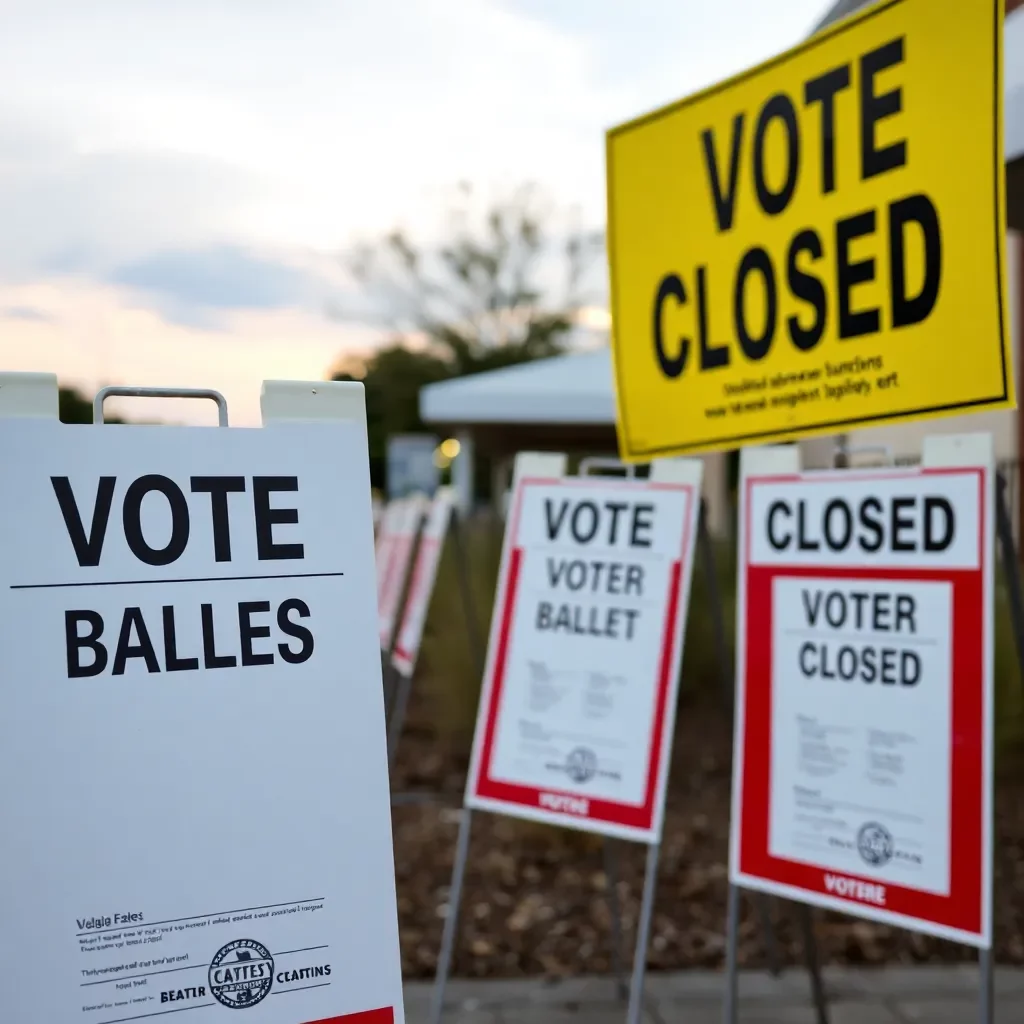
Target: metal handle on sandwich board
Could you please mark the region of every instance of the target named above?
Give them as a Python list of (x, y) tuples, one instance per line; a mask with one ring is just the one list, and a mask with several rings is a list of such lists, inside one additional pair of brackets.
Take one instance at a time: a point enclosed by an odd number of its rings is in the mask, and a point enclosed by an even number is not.
[(216, 403), (218, 411), (218, 426), (229, 427), (227, 401), (221, 393), (212, 389), (198, 389), (176, 388), (107, 386), (98, 391), (93, 402), (93, 423), (99, 425), (104, 423), (104, 402), (109, 397), (141, 397), (203, 399), (211, 400)]

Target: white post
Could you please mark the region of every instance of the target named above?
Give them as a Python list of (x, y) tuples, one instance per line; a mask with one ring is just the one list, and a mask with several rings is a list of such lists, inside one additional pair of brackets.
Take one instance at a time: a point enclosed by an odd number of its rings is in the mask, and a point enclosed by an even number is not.
[(460, 446), (459, 452), (452, 464), (452, 482), (455, 492), (457, 509), (461, 515), (466, 516), (472, 511), (473, 505), (474, 479), (474, 447), (473, 436), (470, 431), (461, 431), (456, 436)]

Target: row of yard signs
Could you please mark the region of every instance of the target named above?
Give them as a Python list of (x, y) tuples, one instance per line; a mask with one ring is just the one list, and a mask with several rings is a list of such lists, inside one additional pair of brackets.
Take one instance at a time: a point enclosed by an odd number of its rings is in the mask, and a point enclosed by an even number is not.
[[(798, 450), (788, 445), (745, 451), (741, 471), (737, 689), (727, 929), (727, 1021), (736, 1020), (736, 958), (740, 888), (778, 896), (989, 949), (991, 942), (993, 616), (996, 489), (991, 436), (980, 434), (927, 438), (920, 468), (801, 472)], [(649, 481), (564, 477), (564, 456), (525, 454), (518, 457), (430, 1021), (440, 1021), (468, 853), (472, 810), (484, 810), (646, 844), (648, 853), (627, 1021), (639, 1021), (697, 523), (702, 466), (698, 459), (654, 462)], [(1007, 530), (1000, 538), (1013, 566), (1012, 538)], [(819, 1020), (826, 1014), (816, 971)], [(982, 1012), (991, 1019), (990, 993), (985, 989)]]
[[(0, 764), (23, 783), (0, 796), (4, 818), (37, 824), (0, 833), (0, 854), (18, 884), (4, 893), (1, 952), (21, 977), (40, 980), (5, 993), (4, 1016), (31, 1024), (70, 1019), (109, 1024), (186, 1008), (201, 1022), (287, 994), (289, 1020), (322, 1024), (392, 1024), (403, 1019), (380, 664), (373, 650), (373, 548), (361, 388), (351, 385), (265, 384), (263, 431), (194, 428), (68, 427), (56, 423), (56, 380), (47, 374), (0, 377), (0, 450), (12, 500), (2, 504), (2, 643), (11, 669), (0, 733)], [(993, 468), (990, 436), (929, 438), (922, 469), (801, 473), (796, 450), (787, 447), (744, 453), (741, 488), (736, 744), (728, 922), (728, 1019), (734, 1019), (739, 888), (755, 889), (988, 948), (991, 944)], [(700, 498), (700, 460), (657, 461), (646, 481), (564, 477), (563, 456), (519, 456), (431, 1013), (440, 1019), (474, 811), (485, 810), (646, 844), (648, 853), (627, 1019), (639, 1021)], [(402, 673), (411, 674), (452, 502), (439, 494), (417, 553), (401, 627)], [(102, 757), (70, 758), (82, 734), (105, 737)], [(232, 814), (224, 816), (224, 785), (252, 770), (262, 783), (230, 787)], [(999, 510), (1004, 555), (1015, 564), (1005, 508)], [(23, 645), (58, 624), (61, 643)], [(169, 871), (188, 880), (186, 896), (165, 886)], [(293, 840), (312, 833), (329, 841), (310, 846)]]

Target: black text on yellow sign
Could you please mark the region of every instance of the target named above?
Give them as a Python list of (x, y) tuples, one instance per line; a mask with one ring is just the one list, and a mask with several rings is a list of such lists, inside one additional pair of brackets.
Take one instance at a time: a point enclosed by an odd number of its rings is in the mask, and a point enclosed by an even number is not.
[(1005, 209), (1002, 126), (1002, 0), (888, 0), (774, 61), (689, 99), (610, 131), (607, 140), (610, 266), (619, 436), (623, 457), (634, 460), (819, 434), (891, 421), (1011, 407), (1015, 404), (1005, 294)]

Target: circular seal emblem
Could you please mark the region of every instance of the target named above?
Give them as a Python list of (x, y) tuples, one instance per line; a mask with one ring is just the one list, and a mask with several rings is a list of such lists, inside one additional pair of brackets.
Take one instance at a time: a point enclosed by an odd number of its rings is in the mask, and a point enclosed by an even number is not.
[(254, 940), (240, 939), (227, 944), (216, 953), (209, 967), (208, 977), (211, 994), (223, 1005), (230, 1008), (245, 1009), (260, 1003), (270, 992), (274, 971), (274, 961), (268, 949)]
[(590, 749), (580, 747), (573, 750), (568, 757), (566, 767), (567, 774), (575, 783), (582, 783), (587, 781), (595, 775), (597, 770), (597, 757)]
[(868, 822), (861, 827), (858, 833), (857, 844), (860, 855), (867, 864), (877, 867), (883, 866), (891, 860), (894, 852), (894, 841), (892, 836), (884, 826), (876, 822)]

